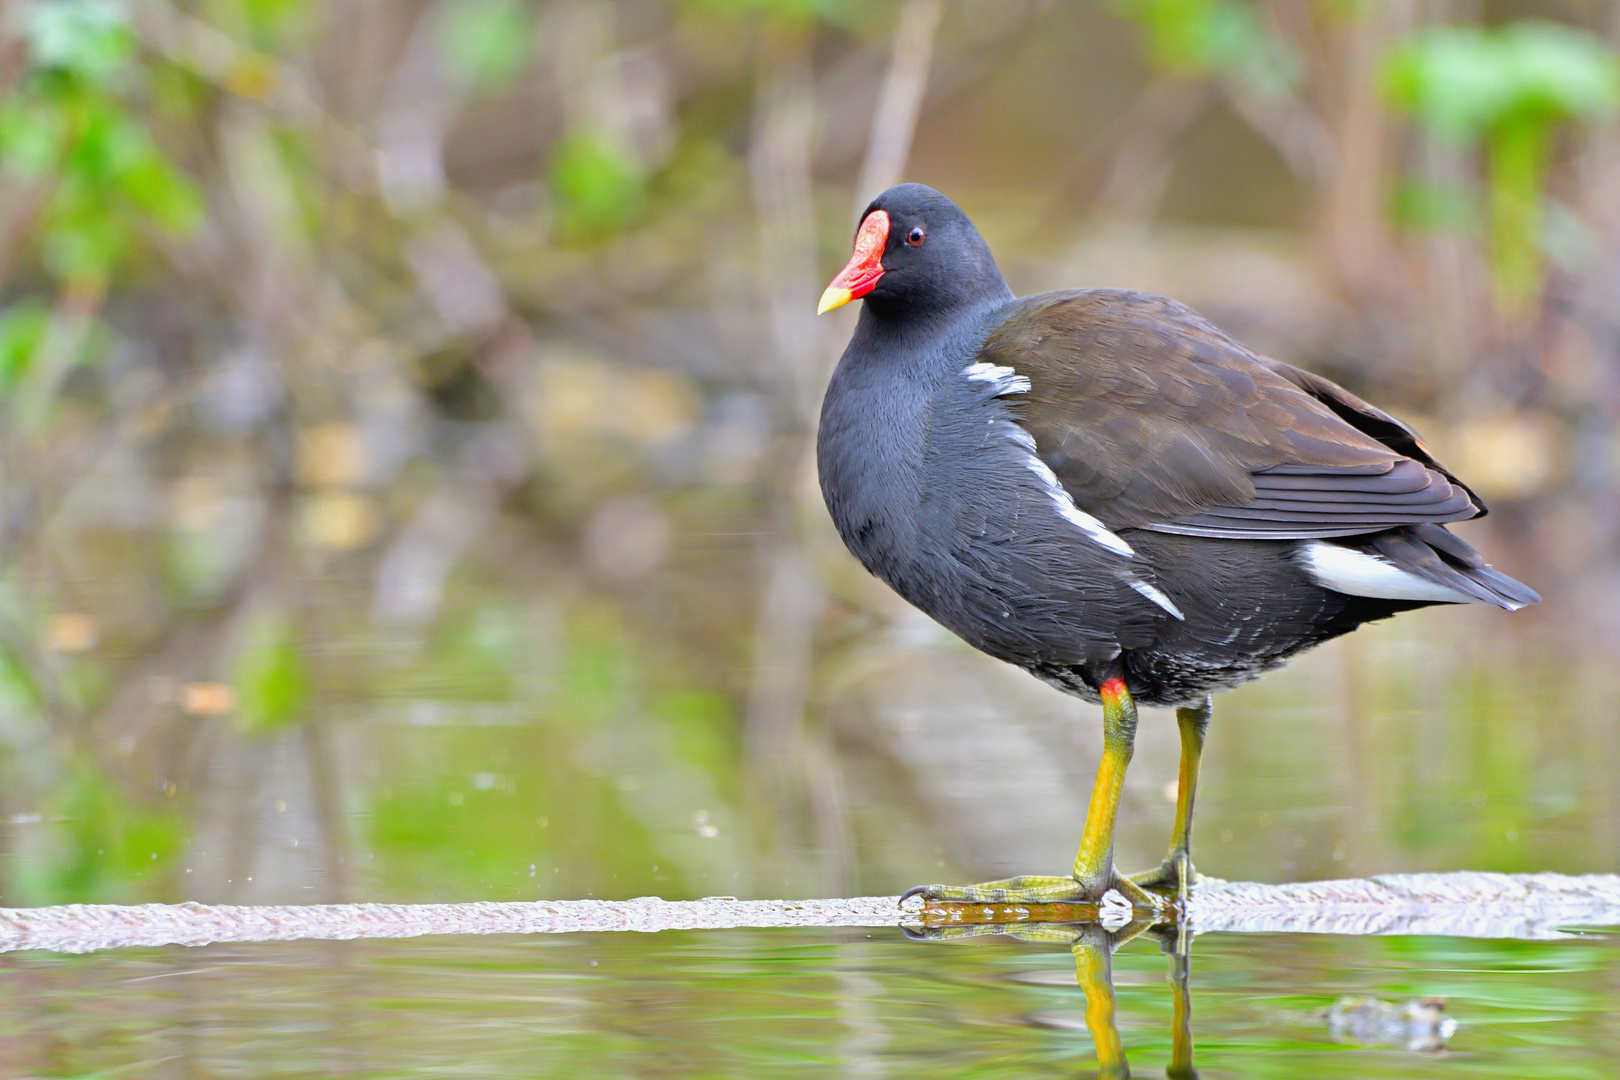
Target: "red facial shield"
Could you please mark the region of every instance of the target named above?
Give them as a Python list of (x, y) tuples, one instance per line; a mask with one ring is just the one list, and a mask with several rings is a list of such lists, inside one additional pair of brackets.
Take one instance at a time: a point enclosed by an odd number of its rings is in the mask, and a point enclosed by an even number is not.
[(887, 241), (889, 229), (889, 219), (885, 210), (874, 210), (863, 222), (856, 236), (853, 254), (849, 262), (827, 287), (818, 306), (818, 314), (824, 313), (865, 295), (873, 289), (884, 271), (881, 260)]

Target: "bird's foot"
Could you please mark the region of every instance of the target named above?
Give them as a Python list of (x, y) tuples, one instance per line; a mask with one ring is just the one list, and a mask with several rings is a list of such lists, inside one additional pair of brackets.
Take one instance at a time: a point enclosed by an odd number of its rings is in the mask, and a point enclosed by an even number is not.
[(902, 902), (913, 896), (920, 896), (926, 901), (950, 903), (1024, 904), (1048, 904), (1055, 903), (1095, 905), (1104, 909), (1129, 907), (1134, 910), (1161, 912), (1167, 907), (1164, 899), (1145, 890), (1138, 884), (1111, 869), (1091, 881), (1068, 877), (1026, 875), (1003, 880), (964, 886), (929, 885), (910, 888), (901, 897)]
[(1199, 881), (1200, 877), (1187, 854), (1183, 852), (1168, 856), (1157, 869), (1130, 875), (1128, 880), (1145, 890), (1171, 898), (1178, 902), (1185, 902), (1191, 887)]

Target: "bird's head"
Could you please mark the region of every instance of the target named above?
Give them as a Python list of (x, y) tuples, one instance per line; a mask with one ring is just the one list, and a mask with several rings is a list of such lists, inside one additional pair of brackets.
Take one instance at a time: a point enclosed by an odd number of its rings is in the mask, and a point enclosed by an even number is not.
[(868, 309), (883, 315), (929, 314), (1010, 294), (989, 249), (968, 217), (947, 197), (926, 185), (906, 183), (891, 187), (873, 200), (861, 217), (851, 259), (825, 290), (817, 310), (821, 314), (863, 297)]

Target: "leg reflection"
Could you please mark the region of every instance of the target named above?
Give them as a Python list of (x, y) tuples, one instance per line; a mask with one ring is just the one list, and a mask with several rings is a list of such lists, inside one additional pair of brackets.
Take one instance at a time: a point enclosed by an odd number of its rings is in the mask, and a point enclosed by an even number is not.
[(1085, 1016), (1087, 1027), (1095, 1045), (1099, 1067), (1098, 1080), (1118, 1080), (1131, 1076), (1116, 1023), (1116, 1003), (1112, 977), (1112, 953), (1119, 943), (1102, 925), (1090, 924), (1079, 928), (1071, 947), (1076, 960), (1076, 976), (1086, 1000)]
[(1190, 956), (1188, 937), (1183, 928), (1169, 927), (1158, 930), (1162, 951), (1169, 956), (1168, 981), (1171, 987), (1173, 1003), (1172, 1052), (1166, 1074), (1169, 1080), (1198, 1080), (1198, 1074), (1193, 1061), (1193, 1042), (1191, 1029), (1190, 972)]
[(1116, 1020), (1117, 1005), (1112, 977), (1112, 955), (1121, 945), (1149, 931), (1159, 939), (1162, 951), (1169, 957), (1168, 981), (1173, 994), (1173, 1021), (1171, 1059), (1165, 1073), (1170, 1080), (1199, 1080), (1194, 1063), (1189, 982), (1189, 937), (1184, 928), (1171, 924), (1157, 924), (1149, 917), (1112, 930), (1097, 922), (1075, 923), (989, 922), (972, 925), (932, 926), (919, 931), (905, 931), (916, 939), (958, 941), (987, 936), (1008, 936), (1025, 941), (1069, 944), (1075, 958), (1077, 982), (1085, 997), (1085, 1023), (1095, 1046), (1098, 1064), (1097, 1080), (1127, 1080), (1131, 1075)]

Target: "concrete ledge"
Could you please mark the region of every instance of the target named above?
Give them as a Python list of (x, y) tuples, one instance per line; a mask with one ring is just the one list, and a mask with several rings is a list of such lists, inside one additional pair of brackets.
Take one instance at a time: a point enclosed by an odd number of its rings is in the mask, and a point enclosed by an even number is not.
[[(432, 935), (572, 933), (783, 927), (919, 927), (925, 923), (919, 900), (900, 908), (895, 897), (801, 900), (742, 900), (720, 897), (689, 901), (642, 898), (626, 901), (592, 900), (401, 905), (361, 904), (308, 906), (142, 905), (71, 905), (26, 909), (0, 909), (0, 952), (27, 950), (79, 953), (122, 947), (198, 946), (216, 943), (414, 937)], [(1471, 937), (1550, 938), (1567, 936), (1569, 927), (1620, 925), (1620, 876), (1509, 875), (1464, 872), (1448, 874), (1414, 874), (1284, 885), (1204, 881), (1188, 901), (1187, 923), (1194, 933), (1220, 932), (1444, 935)], [(986, 905), (963, 905), (976, 910), (968, 922), (1071, 921), (1095, 916), (1088, 908), (1064, 904), (1062, 912), (1008, 907), (993, 915)]]

